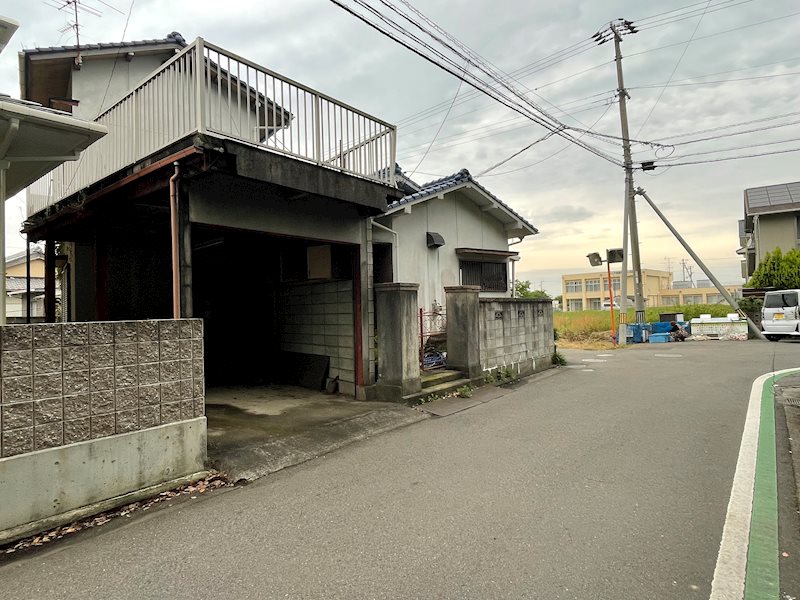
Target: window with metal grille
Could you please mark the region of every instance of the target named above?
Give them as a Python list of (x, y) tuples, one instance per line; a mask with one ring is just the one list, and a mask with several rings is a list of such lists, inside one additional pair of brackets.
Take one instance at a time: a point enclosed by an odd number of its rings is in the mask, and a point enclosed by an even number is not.
[(460, 261), (461, 277), (461, 281), (462, 285), (469, 285), (480, 286), (482, 291), (491, 291), (506, 292), (508, 288), (507, 277), (507, 263), (498, 263), (471, 261)]

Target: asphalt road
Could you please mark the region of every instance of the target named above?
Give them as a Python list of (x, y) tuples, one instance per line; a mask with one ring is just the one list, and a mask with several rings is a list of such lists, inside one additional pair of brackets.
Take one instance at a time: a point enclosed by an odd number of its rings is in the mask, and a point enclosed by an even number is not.
[(740, 442), (751, 382), (762, 372), (800, 365), (800, 345), (757, 342), (691, 342), (682, 344), (642, 345), (599, 358), (596, 352), (569, 352), (574, 367), (518, 388), (504, 397), (443, 419), (432, 419), (368, 440), (230, 492), (175, 506), (22, 558), (0, 567), (0, 596), (5, 600), (20, 598), (410, 598), (675, 599), (708, 598)]

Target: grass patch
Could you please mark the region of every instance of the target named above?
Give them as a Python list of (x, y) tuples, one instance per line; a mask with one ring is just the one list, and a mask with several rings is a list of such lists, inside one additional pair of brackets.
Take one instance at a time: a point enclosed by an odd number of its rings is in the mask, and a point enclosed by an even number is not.
[[(613, 347), (611, 339), (611, 312), (600, 310), (570, 312), (554, 312), (554, 326), (559, 332), (559, 346), (565, 348), (592, 349), (609, 349)], [(734, 310), (729, 305), (690, 305), (670, 307), (655, 307), (646, 309), (646, 322), (658, 322), (660, 313), (673, 312), (682, 312), (687, 321), (697, 317), (701, 314), (710, 314), (714, 317), (723, 317)], [(635, 310), (631, 308), (627, 311), (628, 317), (628, 323), (633, 323), (635, 319)]]

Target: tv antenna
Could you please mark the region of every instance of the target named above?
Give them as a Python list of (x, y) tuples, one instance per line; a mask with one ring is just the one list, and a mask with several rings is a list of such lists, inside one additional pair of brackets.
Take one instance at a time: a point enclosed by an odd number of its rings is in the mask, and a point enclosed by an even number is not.
[[(77, 53), (74, 62), (74, 69), (80, 69), (82, 62), (80, 35), (80, 30), (82, 26), (80, 22), (81, 15), (90, 15), (96, 17), (102, 17), (102, 12), (100, 9), (88, 4), (85, 0), (44, 0), (45, 5), (68, 14), (67, 24), (58, 31), (63, 35), (72, 29), (75, 33)], [(123, 14), (123, 12), (102, 0), (94, 0), (99, 3)]]

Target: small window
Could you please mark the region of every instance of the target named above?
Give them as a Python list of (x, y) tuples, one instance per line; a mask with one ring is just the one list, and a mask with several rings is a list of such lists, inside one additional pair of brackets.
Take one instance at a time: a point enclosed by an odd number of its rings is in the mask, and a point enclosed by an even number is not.
[(603, 307), (603, 302), (598, 298), (592, 298), (588, 299), (588, 308), (591, 310), (601, 310)]
[(661, 302), (662, 306), (674, 306), (678, 305), (679, 296), (662, 296)]
[[(618, 277), (612, 277), (612, 282), (613, 290), (617, 292), (620, 288), (620, 278)], [(604, 285), (604, 291), (608, 291), (609, 287), (608, 286), (608, 279), (604, 279), (603, 281)]]
[(684, 305), (693, 305), (702, 304), (702, 295), (684, 295)]
[(473, 261), (461, 261), (460, 264), (462, 285), (467, 285), (480, 286), (481, 291), (487, 291), (504, 292), (508, 291), (507, 263), (497, 263)]
[(565, 282), (566, 290), (568, 293), (573, 292), (582, 292), (582, 284), (581, 280), (569, 280)]

